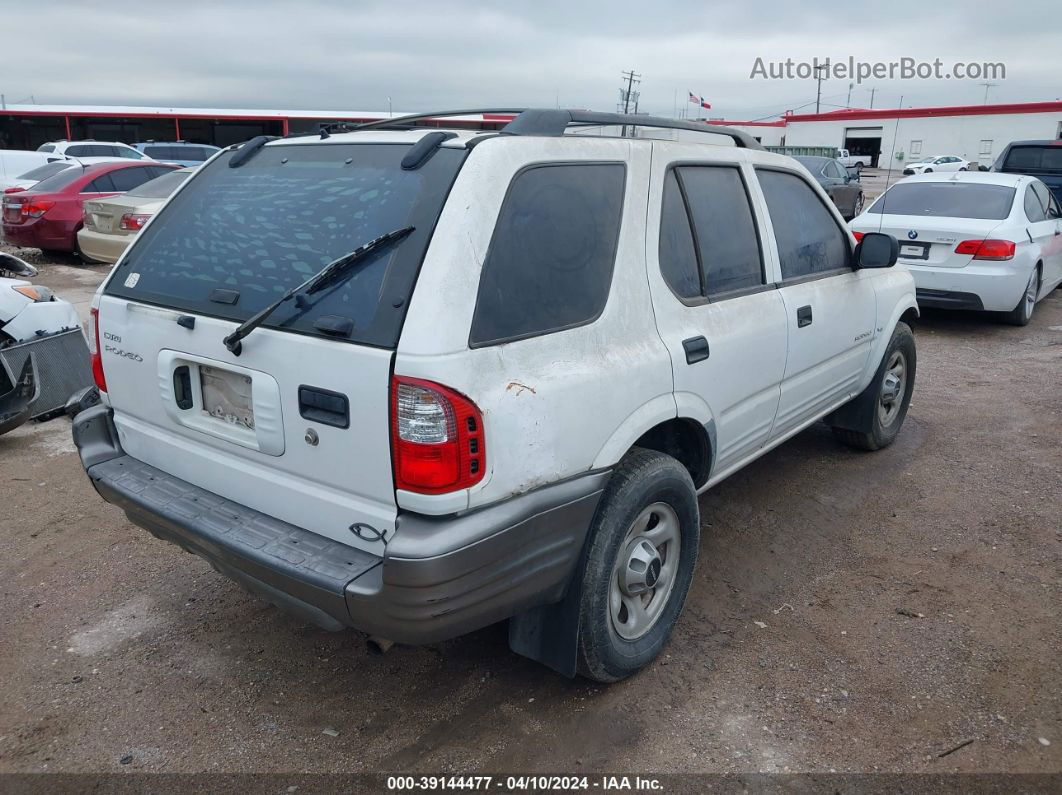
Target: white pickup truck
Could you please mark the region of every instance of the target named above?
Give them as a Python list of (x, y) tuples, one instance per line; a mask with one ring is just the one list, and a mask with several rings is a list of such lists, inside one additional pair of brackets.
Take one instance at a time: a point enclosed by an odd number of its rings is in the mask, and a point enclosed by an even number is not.
[(853, 154), (847, 149), (839, 149), (837, 159), (841, 164), (847, 168), (854, 168), (857, 172), (866, 167), (870, 166), (872, 162), (872, 155)]

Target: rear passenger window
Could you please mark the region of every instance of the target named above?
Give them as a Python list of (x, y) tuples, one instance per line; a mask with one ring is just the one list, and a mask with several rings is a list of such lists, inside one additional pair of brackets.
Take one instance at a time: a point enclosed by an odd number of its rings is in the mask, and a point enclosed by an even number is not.
[(1046, 220), (1046, 211), (1035, 191), (1031, 183), (1026, 190), (1024, 198), (1024, 207), (1025, 213), (1029, 221), (1034, 223)]
[(801, 178), (793, 174), (780, 171), (757, 169), (757, 175), (764, 193), (775, 234), (783, 281), (844, 268), (850, 266), (850, 252), (847, 236), (816, 192)]
[(589, 323), (601, 314), (608, 298), (622, 214), (625, 167), (621, 164), (564, 164), (532, 167), (516, 175), (502, 206), (482, 270), (469, 343), (474, 347), (534, 336)]
[(748, 196), (739, 169), (732, 167), (712, 167), (690, 166), (677, 169), (685, 194), (693, 224), (705, 290), (710, 299), (724, 293), (763, 285), (764, 280), (759, 241)]
[(116, 192), (111, 173), (107, 173), (98, 177), (83, 189), (82, 192), (91, 193)]
[(140, 186), (153, 177), (148, 168), (126, 168), (110, 172), (110, 175), (114, 186), (114, 190), (124, 192)]
[(671, 169), (667, 174), (664, 187), (659, 247), (659, 258), (662, 275), (673, 292), (680, 298), (692, 299), (703, 295), (698, 261), (689, 218), (675, 171)]

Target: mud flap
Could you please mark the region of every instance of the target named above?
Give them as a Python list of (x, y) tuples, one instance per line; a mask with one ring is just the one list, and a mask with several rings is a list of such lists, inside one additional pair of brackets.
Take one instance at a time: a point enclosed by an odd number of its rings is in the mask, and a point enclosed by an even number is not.
[(824, 417), (824, 421), (828, 426), (859, 432), (865, 432), (871, 425), (878, 395), (878, 375), (876, 370), (875, 376), (863, 392), (853, 398), (845, 404)]
[(509, 622), (509, 646), (512, 651), (540, 663), (569, 678), (576, 677), (578, 666), (578, 643), (580, 610), (586, 561), (592, 534), (587, 533), (579, 559), (563, 598), (559, 602), (536, 607), (512, 617)]

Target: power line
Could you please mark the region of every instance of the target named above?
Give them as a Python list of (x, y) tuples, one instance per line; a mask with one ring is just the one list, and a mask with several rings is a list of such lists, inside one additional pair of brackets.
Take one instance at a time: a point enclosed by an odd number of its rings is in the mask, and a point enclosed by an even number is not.
[[(628, 114), (633, 103), (636, 112), (640, 95), (640, 91), (634, 91), (634, 84), (640, 84), (641, 75), (630, 70), (621, 73), (621, 77), (626, 80), (626, 88), (620, 88), (620, 102), (623, 114)], [(621, 133), (622, 137), (627, 137), (627, 125), (624, 125)]]

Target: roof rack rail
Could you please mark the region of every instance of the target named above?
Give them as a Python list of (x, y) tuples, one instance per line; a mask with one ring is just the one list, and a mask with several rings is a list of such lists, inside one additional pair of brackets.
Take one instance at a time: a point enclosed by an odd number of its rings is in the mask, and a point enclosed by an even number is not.
[(512, 114), (516, 115), (500, 132), (504, 134), (532, 136), (562, 136), (569, 126), (612, 126), (683, 130), (729, 137), (737, 147), (752, 149), (763, 149), (759, 142), (745, 132), (725, 126), (648, 116), (569, 109), (503, 108), (486, 108), (435, 112), (400, 116), (361, 124), (355, 127), (355, 131), (401, 127), (408, 128), (413, 122), (441, 119), (457, 116), (470, 116), (490, 114)]

